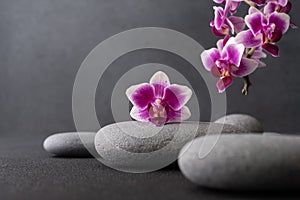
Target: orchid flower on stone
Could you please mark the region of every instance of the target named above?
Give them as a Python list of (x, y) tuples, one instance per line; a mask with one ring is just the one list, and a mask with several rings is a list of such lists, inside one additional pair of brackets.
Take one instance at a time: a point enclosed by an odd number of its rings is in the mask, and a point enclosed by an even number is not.
[(126, 90), (126, 94), (128, 98), (133, 105), (130, 115), (134, 120), (145, 122), (150, 122), (157, 126), (161, 126), (167, 123), (180, 122), (189, 118), (190, 118), (191, 114), (190, 109), (184, 105), (188, 102), (192, 95), (192, 90), (185, 86), (175, 84), (171, 84), (167, 75), (164, 72), (160, 71), (154, 74), (150, 80), (150, 83), (144, 83), (137, 85), (132, 86)]
[(250, 59), (245, 57), (245, 45), (241, 44), (235, 42), (235, 38), (230, 38), (229, 36), (224, 39), (218, 41), (217, 46), (219, 48), (213, 48), (206, 50), (201, 54), (201, 58), (204, 65), (205, 69), (209, 71), (216, 77), (220, 79), (217, 83), (217, 87), (220, 93), (224, 92), (226, 88), (228, 88), (233, 82), (233, 76), (241, 77), (246, 76), (253, 72), (257, 68), (259, 64), (255, 59)]

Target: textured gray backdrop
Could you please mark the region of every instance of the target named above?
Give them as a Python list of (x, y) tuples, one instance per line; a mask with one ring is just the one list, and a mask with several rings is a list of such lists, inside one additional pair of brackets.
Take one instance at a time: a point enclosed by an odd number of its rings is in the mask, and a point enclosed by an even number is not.
[[(212, 34), (208, 25), (213, 16), (212, 9), (212, 0), (0, 0), (0, 135), (38, 135), (45, 136), (58, 131), (70, 131), (75, 129), (72, 116), (72, 90), (75, 77), (81, 63), (86, 56), (98, 43), (115, 34), (131, 28), (150, 26), (164, 27), (177, 30), (191, 36), (206, 48), (212, 47), (217, 39)], [(300, 46), (299, 30), (291, 30), (281, 43), (281, 58), (275, 59), (270, 57), (266, 60), (268, 67), (258, 71), (251, 77), (254, 85), (249, 96), (243, 97), (240, 92), (243, 81), (239, 80), (227, 91), (229, 113), (248, 113), (257, 117), (264, 123), (267, 130), (293, 132), (300, 131), (299, 123), (300, 119), (300, 70), (299, 66), (300, 58), (298, 54)], [(100, 81), (97, 93), (97, 105), (98, 115), (108, 116), (101, 124), (103, 125), (113, 122), (108, 104), (113, 85), (126, 68), (149, 62), (159, 62), (173, 67), (192, 78), (200, 97), (201, 111), (201, 120), (209, 119), (209, 97), (201, 79), (191, 73), (191, 67), (184, 61), (173, 55), (163, 52), (151, 50), (135, 52), (120, 58), (107, 71), (105, 77)], [(300, 1), (293, 0), (294, 8), (292, 13), (297, 24), (300, 22), (296, 13), (300, 6)]]

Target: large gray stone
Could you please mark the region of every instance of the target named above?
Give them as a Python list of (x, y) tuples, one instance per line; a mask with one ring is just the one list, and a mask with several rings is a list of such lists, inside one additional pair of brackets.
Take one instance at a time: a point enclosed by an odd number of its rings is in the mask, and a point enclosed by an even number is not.
[(262, 124), (255, 118), (249, 115), (243, 114), (232, 114), (219, 118), (221, 119), (216, 120), (215, 123), (223, 123), (232, 125), (245, 128), (247, 130), (250, 132), (256, 132), (260, 133), (264, 132), (264, 130)]
[(208, 134), (229, 133), (235, 133), (248, 132), (244, 129), (230, 125), (226, 125), (211, 123), (185, 122), (178, 124), (168, 124), (162, 127), (157, 127), (149, 123), (131, 121), (129, 122), (123, 122), (109, 125), (99, 130), (95, 138), (95, 146), (97, 151), (100, 156), (103, 163), (111, 167), (122, 171), (131, 172), (147, 172), (156, 170), (166, 166), (175, 161), (181, 148), (188, 142), (196, 137)]
[(246, 134), (242, 135), (223, 135), (220, 137), (211, 135), (207, 137), (198, 138), (185, 145), (181, 151), (178, 160), (179, 166), (183, 174), (191, 181), (202, 186), (219, 189), (240, 190), (261, 190), (280, 189), (300, 189), (300, 136), (295, 136), (271, 135), (272, 134), (262, 135), (251, 135)]
[(57, 156), (76, 157), (91, 157), (91, 153), (95, 152), (94, 144), (94, 140), (96, 133), (92, 132), (70, 132), (66, 133), (60, 133), (52, 135), (45, 139), (43, 145), (44, 149), (48, 152)]

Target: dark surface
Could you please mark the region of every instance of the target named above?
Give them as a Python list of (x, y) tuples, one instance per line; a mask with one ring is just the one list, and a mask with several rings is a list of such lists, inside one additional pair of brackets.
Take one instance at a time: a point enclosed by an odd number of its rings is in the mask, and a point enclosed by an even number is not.
[[(89, 52), (100, 42), (115, 34), (133, 28), (149, 26), (170, 28), (184, 33), (193, 38), (206, 48), (215, 47), (215, 42), (218, 38), (212, 35), (209, 24), (213, 17), (213, 0), (0, 0), (0, 131), (0, 135), (41, 135), (45, 136), (55, 132), (75, 130), (72, 115), (72, 91), (75, 77), (80, 65)], [(228, 113), (249, 113), (261, 120), (265, 126), (266, 130), (275, 131), (297, 132), (299, 128), (300, 112), (300, 73), (299, 62), (300, 35), (299, 29), (289, 31), (280, 43), (281, 49), (281, 57), (277, 59), (270, 57), (266, 60), (268, 67), (257, 71), (251, 78), (254, 85), (250, 91), (250, 96), (246, 97), (241, 95), (242, 80), (237, 80), (227, 93), (228, 99)], [(110, 113), (109, 100), (116, 77), (120, 77), (120, 69), (132, 67), (136, 65), (151, 62), (157, 62), (178, 68), (183, 72), (188, 73), (189, 65), (176, 57), (157, 51), (143, 51), (127, 55), (119, 59), (114, 63), (100, 82), (104, 86), (97, 91), (97, 107), (99, 116), (107, 116), (101, 124), (108, 124), (113, 121)], [(190, 74), (189, 79), (200, 79), (194, 89), (201, 93), (200, 101), (202, 105), (201, 116), (204, 121), (210, 118), (210, 100), (203, 82), (199, 76)], [(300, 1), (292, 0), (293, 6), (292, 14), (294, 23), (300, 25), (299, 16)]]
[[(209, 24), (213, 16), (212, 0), (0, 0), (0, 7), (0, 199), (84, 199), (88, 197), (92, 199), (206, 199), (284, 199), (294, 198), (296, 194), (242, 194), (205, 190), (194, 185), (185, 179), (177, 169), (171, 168), (148, 174), (125, 174), (109, 169), (93, 159), (74, 159), (52, 158), (42, 150), (42, 139), (32, 139), (32, 137), (41, 138), (56, 132), (75, 131), (72, 115), (72, 90), (75, 77), (81, 63), (86, 56), (98, 43), (115, 34), (133, 28), (149, 26), (170, 28), (189, 35), (206, 48), (214, 47), (217, 38), (212, 35)], [(299, 30), (291, 30), (281, 43), (281, 58), (275, 59), (270, 57), (266, 60), (268, 67), (257, 71), (251, 78), (254, 84), (249, 97), (241, 96), (242, 81), (237, 81), (228, 91), (228, 113), (249, 113), (261, 120), (268, 131), (298, 132), (299, 128), (300, 112), (299, 103), (300, 99), (299, 58), (300, 38)], [(109, 104), (112, 86), (120, 74), (119, 69), (123, 67), (129, 68), (138, 64), (157, 62), (181, 69), (181, 72), (189, 73), (187, 64), (175, 57), (158, 51), (144, 51), (122, 57), (114, 63), (100, 82), (97, 94), (97, 103), (98, 115), (106, 117), (102, 124), (108, 124), (112, 122)], [(199, 76), (200, 82), (194, 89), (202, 94), (199, 100), (202, 104), (201, 118), (206, 121), (210, 115), (210, 100), (203, 82)], [(294, 22), (299, 25), (298, 11), (300, 7), (300, 1), (293, 0), (294, 7), (292, 13)], [(2, 139), (12, 136), (19, 139)], [(192, 73), (190, 78), (197, 79)]]
[(296, 192), (271, 192), (265, 193), (249, 192), (245, 193), (241, 192), (229, 192), (206, 189), (196, 186), (183, 177), (176, 165), (174, 165), (159, 171), (145, 174), (129, 174), (116, 171), (105, 166), (93, 158), (88, 159), (80, 158), (75, 159), (67, 158), (54, 158), (42, 150), (42, 139), (32, 138), (13, 139), (1, 138), (0, 141), (0, 200), (13, 199), (41, 199), (45, 200), (62, 199), (154, 199), (180, 199), (197, 200), (201, 199), (206, 200), (257, 199), (299, 199), (300, 193)]

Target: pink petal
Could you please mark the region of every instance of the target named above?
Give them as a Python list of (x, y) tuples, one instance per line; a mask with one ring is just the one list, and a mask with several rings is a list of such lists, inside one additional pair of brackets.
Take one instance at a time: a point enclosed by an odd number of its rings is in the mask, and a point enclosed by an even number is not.
[(268, 14), (267, 15), (272, 13), (276, 10), (277, 6), (277, 4), (275, 3), (269, 2), (263, 9), (264, 14)]
[(241, 43), (245, 45), (246, 48), (251, 48), (261, 46), (263, 42), (263, 37), (262, 33), (257, 34), (259, 35), (254, 36), (250, 29), (245, 31), (243, 31), (238, 34), (235, 39), (237, 43)]
[(176, 111), (172, 109), (169, 109), (168, 114), (167, 122), (170, 123), (179, 122), (189, 119), (191, 117), (191, 113), (188, 107), (187, 106), (183, 106), (180, 110)]
[(163, 97), (163, 93), (165, 88), (166, 87), (170, 85), (170, 82), (168, 77), (164, 72), (160, 71), (159, 71), (155, 73), (150, 80), (150, 84), (153, 85), (155, 93), (155, 97), (157, 98), (161, 98)]
[(219, 30), (217, 30), (215, 26), (212, 26), (212, 33), (217, 36), (223, 36), (228, 35), (228, 29), (223, 29), (223, 28)]
[(257, 60), (258, 64), (258, 68), (265, 67), (266, 67), (266, 64), (263, 62), (259, 60)]
[(135, 106), (141, 109), (148, 107), (149, 103), (151, 103), (155, 100), (154, 87), (151, 85), (147, 83), (143, 83), (141, 84), (132, 86), (126, 90), (126, 94), (128, 98), (132, 103)]
[(217, 30), (218, 28), (218, 30), (222, 27), (224, 20), (224, 11), (222, 7), (216, 7), (215, 5), (214, 10), (215, 10), (214, 15), (215, 15), (214, 24)]
[(206, 70), (210, 71), (211, 69), (215, 64), (218, 59), (220, 59), (220, 53), (218, 49), (214, 48), (208, 50), (206, 50), (202, 52), (201, 57), (203, 64)]
[(149, 115), (148, 108), (142, 109), (144, 110), (137, 108), (139, 107), (133, 106), (130, 112), (130, 116), (134, 119), (138, 121), (147, 122), (149, 121)]
[(251, 58), (256, 59), (266, 58), (267, 56), (264, 52), (263, 53), (261, 49), (258, 50), (256, 50), (252, 56)]
[(248, 11), (249, 16), (250, 15), (256, 13), (260, 13), (261, 11), (256, 8), (252, 6), (251, 6)]
[(230, 12), (232, 15), (236, 13), (238, 8), (239, 8), (239, 7), (241, 3), (241, 1), (232, 1), (231, 3)]
[(243, 31), (245, 27), (245, 23), (243, 18), (234, 16), (231, 16), (227, 18), (232, 22), (232, 23), (234, 27), (235, 32), (238, 33), (242, 31), (242, 29)]
[(192, 95), (192, 90), (185, 86), (177, 85), (178, 84), (173, 84), (165, 88), (164, 96), (162, 100), (170, 107), (174, 110), (178, 110), (180, 109), (188, 102)]
[(231, 35), (227, 35), (224, 39), (221, 39), (217, 41), (217, 47), (220, 53), (222, 51), (224, 47), (231, 37), (229, 36)]
[(290, 25), (290, 16), (285, 13), (279, 13), (275, 12), (271, 14), (269, 18), (269, 24), (275, 24), (276, 26), (276, 30), (278, 30), (282, 32), (283, 33), (287, 32), (288, 29)]
[(280, 6), (285, 7), (287, 5), (288, 1), (289, 0), (276, 0)]
[(279, 55), (279, 47), (276, 45), (269, 43), (263, 44), (263, 49), (270, 53), (273, 57), (278, 57)]
[(218, 67), (217, 66), (213, 66), (211, 70), (211, 73), (214, 77), (219, 78), (222, 76), (220, 71)]
[(254, 13), (250, 15), (248, 15), (245, 17), (245, 21), (247, 25), (250, 29), (252, 31), (253, 35), (258, 35), (261, 31), (263, 28), (262, 21), (263, 23), (263, 17), (265, 17), (261, 14), (263, 13)]
[(292, 8), (292, 6), (291, 2), (288, 1), (287, 5), (281, 8), (279, 11), (280, 12), (284, 13), (289, 14)]
[(220, 4), (224, 2), (226, 0), (213, 0), (214, 2)]
[[(236, 45), (232, 44), (230, 45), (226, 45), (222, 53), (222, 57), (226, 54), (230, 63), (236, 66), (239, 66), (241, 61), (241, 59), (244, 53), (245, 47), (243, 44), (238, 44)], [(224, 52), (224, 55), (223, 54)]]
[(240, 65), (237, 69), (237, 70), (231, 72), (236, 76), (241, 77), (246, 76), (254, 72), (257, 68), (259, 63), (255, 60), (253, 59), (243, 58)]
[(281, 31), (277, 30), (275, 30), (272, 34), (271, 42), (273, 42), (273, 43), (277, 42), (281, 39), (283, 35)]
[(232, 86), (233, 81), (233, 77), (231, 76), (226, 76), (228, 77), (224, 77), (220, 79), (217, 83), (217, 87), (219, 91), (219, 93), (223, 93), (231, 84)]

